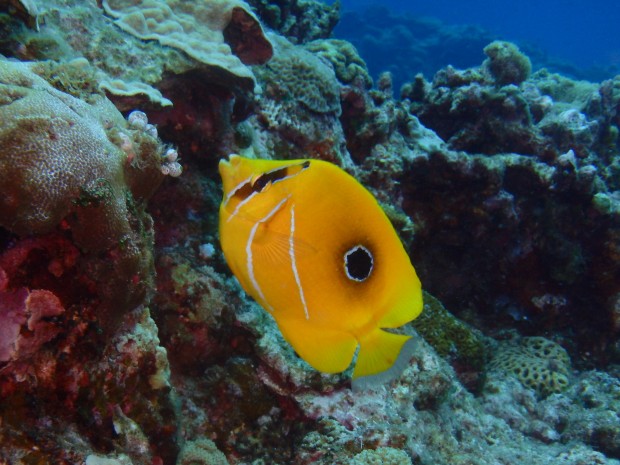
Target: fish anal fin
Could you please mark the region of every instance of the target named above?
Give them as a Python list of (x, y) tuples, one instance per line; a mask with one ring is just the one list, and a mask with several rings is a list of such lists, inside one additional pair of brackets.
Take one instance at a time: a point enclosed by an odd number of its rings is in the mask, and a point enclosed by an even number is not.
[[(360, 341), (360, 348), (353, 375), (354, 383), (359, 379), (361, 382), (365, 378), (377, 377), (375, 381), (370, 384), (376, 384), (390, 381), (398, 376), (407, 365), (411, 354), (410, 350), (405, 350), (405, 345), (410, 346), (411, 336), (394, 334), (381, 329), (377, 328), (364, 336)], [(358, 386), (365, 383), (358, 382)]]
[(340, 330), (321, 327), (315, 327), (309, 326), (306, 320), (291, 319), (284, 321), (277, 321), (284, 337), (301, 357), (316, 370), (326, 373), (338, 373), (347, 369), (350, 365), (358, 345), (357, 341), (351, 333)]

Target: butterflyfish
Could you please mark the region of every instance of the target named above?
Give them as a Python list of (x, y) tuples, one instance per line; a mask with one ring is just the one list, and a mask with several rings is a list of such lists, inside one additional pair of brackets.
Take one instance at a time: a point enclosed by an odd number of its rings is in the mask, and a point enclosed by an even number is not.
[(249, 159), (232, 154), (228, 160), (220, 160), (219, 169), (223, 184), (223, 198), (220, 208), (219, 224), (221, 246), (227, 263), (245, 291), (273, 316), (284, 338), (307, 363), (321, 372), (334, 373), (346, 371), (359, 348), (352, 378), (372, 377), (392, 370), (410, 337), (384, 330), (399, 327), (416, 318), (422, 310), (421, 284), (402, 244), (389, 220), (373, 196), (353, 177), (335, 165), (321, 160), (307, 159), (281, 161)]

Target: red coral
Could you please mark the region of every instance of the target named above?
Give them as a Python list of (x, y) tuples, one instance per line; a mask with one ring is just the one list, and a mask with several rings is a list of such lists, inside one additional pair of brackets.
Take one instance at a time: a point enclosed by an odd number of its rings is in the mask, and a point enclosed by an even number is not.
[(47, 320), (48, 318), (62, 314), (65, 310), (59, 299), (52, 292), (45, 290), (36, 290), (30, 291), (24, 287), (13, 291), (7, 291), (0, 293), (0, 361), (5, 362), (28, 357), (34, 355), (42, 345), (50, 341), (59, 334), (60, 328), (53, 322)]
[[(28, 296), (28, 292), (25, 288), (15, 291), (4, 291), (0, 292), (0, 362), (4, 362), (12, 360), (17, 350), (17, 341), (20, 333), (21, 327), (26, 321), (25, 302)], [(0, 268), (0, 274), (6, 274), (2, 268)]]
[(25, 311), (28, 316), (27, 328), (29, 332), (23, 332), (18, 340), (17, 349), (19, 357), (34, 355), (42, 345), (56, 337), (61, 332), (60, 327), (51, 321), (47, 321), (48, 318), (62, 314), (65, 310), (57, 296), (51, 292), (46, 290), (33, 290), (29, 294), (25, 302)]

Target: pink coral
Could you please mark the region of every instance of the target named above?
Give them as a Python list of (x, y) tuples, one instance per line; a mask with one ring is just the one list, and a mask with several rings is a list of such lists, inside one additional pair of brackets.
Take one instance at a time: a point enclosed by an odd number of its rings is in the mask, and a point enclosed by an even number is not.
[(59, 334), (61, 328), (53, 322), (47, 321), (48, 318), (62, 314), (65, 310), (57, 296), (46, 290), (36, 290), (30, 291), (24, 287), (14, 291), (7, 291), (0, 293), (0, 361), (5, 362), (28, 357), (35, 354), (40, 347), (51, 340)]
[[(17, 341), (21, 327), (26, 322), (25, 307), (25, 303), (28, 293), (26, 289), (21, 289), (17, 291), (4, 291), (0, 293), (0, 362), (5, 362), (11, 360), (15, 355), (17, 348)], [(0, 269), (3, 274), (5, 270)]]

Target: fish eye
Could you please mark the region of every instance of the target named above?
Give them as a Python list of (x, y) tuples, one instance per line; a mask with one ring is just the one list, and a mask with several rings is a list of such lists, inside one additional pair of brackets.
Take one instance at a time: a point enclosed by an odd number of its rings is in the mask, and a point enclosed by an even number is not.
[(348, 278), (355, 281), (361, 282), (367, 279), (370, 275), (373, 269), (374, 263), (373, 255), (371, 253), (367, 248), (361, 245), (357, 245), (345, 252), (344, 259), (344, 266), (345, 272)]

